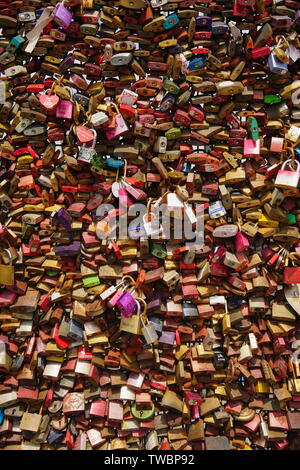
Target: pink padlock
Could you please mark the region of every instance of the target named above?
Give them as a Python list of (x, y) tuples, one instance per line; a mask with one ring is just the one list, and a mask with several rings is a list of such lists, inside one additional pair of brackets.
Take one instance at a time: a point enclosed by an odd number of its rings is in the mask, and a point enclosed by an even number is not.
[(134, 203), (134, 201), (129, 197), (127, 192), (125, 188), (120, 188), (118, 191), (119, 202), (121, 206), (123, 206), (128, 207)]
[(243, 232), (239, 231), (235, 236), (234, 240), (235, 246), (235, 248), (238, 253), (241, 252), (246, 251), (248, 250), (250, 245), (247, 237)]
[(199, 407), (198, 405), (194, 404), (192, 405), (191, 406), (191, 417), (194, 419), (198, 419), (200, 418)]
[(73, 104), (71, 101), (67, 100), (60, 100), (58, 105), (56, 109), (56, 117), (61, 118), (68, 119), (72, 119), (73, 111)]
[(115, 126), (113, 129), (109, 129), (105, 130), (105, 134), (107, 139), (110, 140), (112, 140), (117, 137), (123, 134), (128, 131), (128, 128), (121, 114), (118, 114), (115, 118)]
[[(298, 161), (286, 160), (279, 171), (278, 171), (274, 185), (277, 187), (287, 189), (293, 189), (297, 188), (299, 180), (300, 174), (300, 165)], [(296, 164), (296, 168), (292, 168), (294, 164)], [(285, 169), (288, 166), (289, 170)]]
[(139, 200), (143, 200), (147, 199), (147, 195), (145, 192), (138, 188), (132, 186), (128, 184), (126, 184), (125, 187), (126, 190), (134, 199)]
[(66, 8), (63, 4), (57, 4), (54, 13), (53, 21), (63, 28), (64, 29), (68, 28), (72, 20), (73, 15), (71, 11)]
[(281, 152), (283, 148), (284, 139), (280, 137), (272, 137), (271, 141), (270, 150), (272, 152)]
[(274, 341), (273, 342), (273, 348), (275, 353), (279, 354), (283, 352), (286, 348), (286, 343), (284, 337), (276, 337)]
[(244, 141), (244, 156), (247, 157), (255, 157), (260, 155), (260, 140), (246, 139)]
[(155, 118), (154, 114), (144, 114), (139, 117), (139, 122), (144, 126), (146, 124), (153, 124), (155, 122)]

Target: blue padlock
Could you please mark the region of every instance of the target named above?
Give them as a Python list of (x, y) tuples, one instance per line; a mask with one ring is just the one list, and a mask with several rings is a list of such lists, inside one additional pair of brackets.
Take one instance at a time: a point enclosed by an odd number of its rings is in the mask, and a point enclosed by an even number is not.
[(268, 65), (271, 72), (281, 74), (285, 73), (288, 69), (288, 64), (280, 61), (275, 54), (270, 54), (268, 58)]
[(166, 30), (170, 29), (175, 26), (179, 22), (179, 18), (176, 13), (174, 13), (167, 17), (165, 22), (163, 24), (163, 28)]
[(196, 70), (200, 69), (204, 67), (206, 63), (206, 56), (200, 56), (202, 57), (198, 57), (189, 62), (188, 69), (191, 70)]
[(2, 408), (0, 408), (0, 424), (1, 426), (4, 420), (5, 415), (4, 414), (4, 409)]
[(54, 443), (62, 441), (65, 436), (65, 434), (64, 432), (60, 432), (55, 430), (51, 428), (48, 435), (47, 440), (48, 444), (50, 444), (50, 445)]
[(187, 174), (188, 173), (191, 171), (191, 166), (192, 166), (190, 162), (185, 161), (183, 164), (182, 168), (181, 169), (182, 172)]
[(111, 168), (123, 168), (125, 164), (124, 160), (118, 160), (114, 158), (108, 158), (105, 162), (106, 165)]
[(21, 35), (16, 35), (18, 36), (13, 37), (10, 42), (6, 49), (7, 49), (7, 51), (12, 53), (16, 51), (25, 41), (25, 37), (24, 39)]

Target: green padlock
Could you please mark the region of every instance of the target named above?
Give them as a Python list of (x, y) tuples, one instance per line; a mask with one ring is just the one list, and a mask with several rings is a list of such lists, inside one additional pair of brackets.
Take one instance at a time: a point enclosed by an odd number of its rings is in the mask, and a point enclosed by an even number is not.
[(169, 79), (167, 78), (165, 78), (163, 82), (163, 88), (167, 91), (175, 95), (178, 95), (180, 91), (180, 89), (178, 85)]
[(178, 128), (173, 127), (165, 132), (165, 137), (169, 140), (175, 140), (181, 138), (182, 134), (180, 129)]
[(52, 277), (57, 276), (58, 272), (59, 271), (51, 270), (46, 270), (45, 273), (46, 275)]
[(87, 276), (82, 279), (83, 281), (84, 287), (87, 288), (93, 287), (100, 284), (100, 280), (98, 275), (97, 274), (93, 274), (88, 276)]
[(295, 224), (297, 222), (296, 217), (294, 214), (287, 214), (287, 216), (289, 220), (289, 224)]
[(98, 30), (98, 25), (96, 24), (84, 24), (80, 25), (80, 33), (87, 35), (91, 35), (94, 36), (97, 34)]
[(252, 117), (254, 116), (249, 116), (247, 120), (247, 128), (250, 135), (251, 139), (256, 141), (257, 140), (259, 139), (258, 124), (256, 118)]
[(151, 249), (151, 254), (156, 257), (161, 259), (165, 259), (167, 255), (167, 252), (165, 248), (162, 244), (157, 243), (153, 243)]
[(138, 410), (136, 404), (136, 402), (133, 402), (131, 406), (131, 412), (132, 414), (136, 419), (143, 420), (151, 419), (154, 414), (155, 408), (154, 404), (153, 403), (151, 409), (147, 410)]
[(91, 165), (97, 169), (100, 170), (104, 169), (103, 168), (103, 162), (101, 156), (95, 153), (92, 157), (90, 161)]
[(281, 97), (273, 94), (268, 94), (264, 96), (264, 103), (269, 104), (273, 104), (282, 102), (281, 101)]

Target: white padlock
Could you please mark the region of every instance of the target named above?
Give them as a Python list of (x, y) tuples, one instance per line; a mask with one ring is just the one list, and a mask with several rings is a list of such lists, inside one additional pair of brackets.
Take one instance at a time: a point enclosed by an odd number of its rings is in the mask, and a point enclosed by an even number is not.
[(102, 126), (109, 121), (109, 119), (108, 115), (103, 112), (100, 111), (92, 115), (90, 121), (93, 127), (96, 129), (100, 128)]

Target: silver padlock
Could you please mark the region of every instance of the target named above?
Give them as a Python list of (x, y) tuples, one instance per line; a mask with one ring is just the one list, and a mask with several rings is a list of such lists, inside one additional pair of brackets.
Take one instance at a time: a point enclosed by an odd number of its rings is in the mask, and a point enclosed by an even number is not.
[(209, 205), (209, 215), (211, 219), (214, 219), (222, 217), (222, 216), (226, 215), (226, 211), (221, 201), (217, 201)]
[(15, 76), (19, 74), (25, 74), (27, 73), (27, 69), (25, 67), (21, 66), (14, 66), (5, 70), (4, 73), (7, 77)]
[(182, 304), (183, 312), (183, 317), (185, 318), (198, 317), (199, 315), (199, 313), (197, 307), (193, 304), (186, 302)]
[(167, 138), (164, 136), (159, 136), (156, 140), (154, 146), (154, 151), (157, 152), (161, 153), (165, 153), (167, 148)]
[(27, 12), (22, 12), (18, 14), (18, 21), (22, 22), (26, 22), (33, 21), (36, 19), (35, 13), (31, 11)]
[(38, 125), (34, 126), (32, 126), (25, 129), (23, 133), (27, 136), (39, 135), (45, 133), (45, 127)]
[(110, 60), (110, 64), (116, 66), (121, 66), (128, 65), (131, 61), (133, 58), (133, 54), (131, 53), (120, 53), (112, 56)]
[[(150, 322), (146, 323), (145, 321), (147, 306), (146, 302), (141, 298), (137, 297), (136, 300), (138, 308), (137, 313), (140, 315), (142, 326), (141, 330), (147, 344), (151, 344), (155, 342), (158, 338), (158, 336), (155, 328), (154, 327), (153, 323)], [(141, 313), (140, 314), (141, 305), (140, 307), (140, 302), (142, 302), (144, 306), (143, 312)]]
[(193, 250), (189, 250), (185, 255), (183, 259), (184, 263), (188, 265), (193, 263), (193, 262), (195, 258), (195, 251)]

